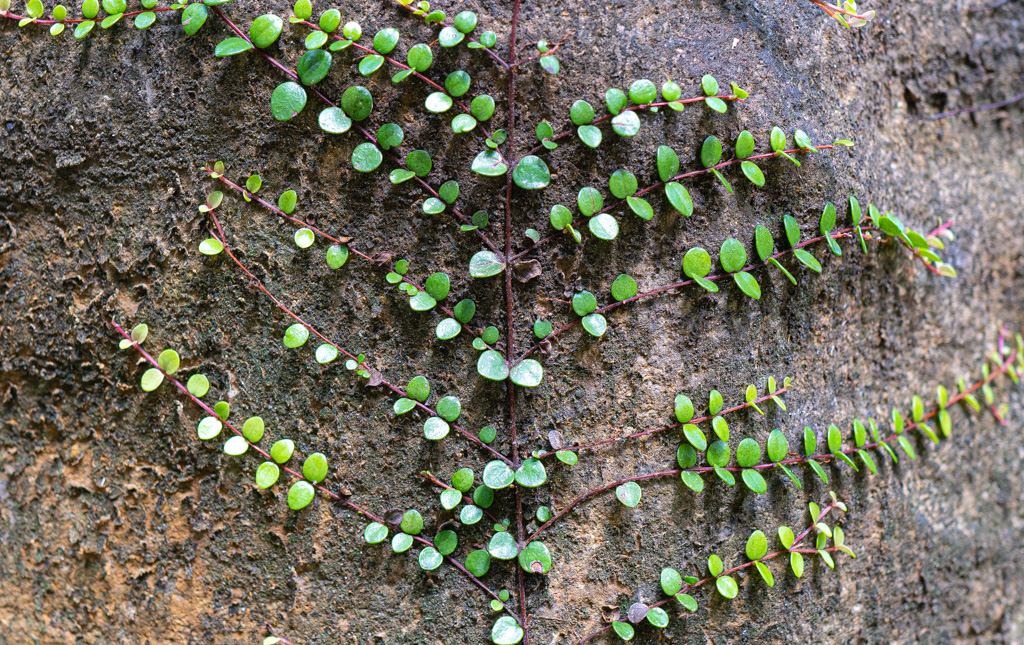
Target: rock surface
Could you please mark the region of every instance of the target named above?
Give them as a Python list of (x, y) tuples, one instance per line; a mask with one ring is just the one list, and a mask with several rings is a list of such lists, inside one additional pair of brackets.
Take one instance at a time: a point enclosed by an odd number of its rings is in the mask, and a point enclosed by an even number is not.
[[(192, 38), (166, 13), (146, 32), (122, 23), (81, 40), (4, 20), (0, 29), (0, 624), (15, 643), (257, 643), (267, 622), (296, 643), (486, 643), (494, 616), (483, 597), (450, 567), (425, 574), (410, 555), (363, 544), (361, 519), (321, 499), (300, 514), (287, 510), (283, 489), (261, 492), (252, 485), (256, 457), (230, 458), (194, 437), (200, 411), (166, 386), (147, 396), (137, 386), (142, 370), (103, 319), (150, 324), (149, 348), (176, 347), (185, 372), (203, 371), (237, 420), (259, 413), (271, 438), (292, 437), (301, 456), (319, 450), (330, 458), (329, 485), (346, 487), (368, 509), (419, 508), (430, 536), (448, 519), (420, 470), (447, 480), (462, 465), (481, 473), (487, 455), (454, 437), (427, 444), (418, 418), (394, 417), (387, 393), (358, 384), (342, 366), (318, 366), (312, 349), (285, 350), (279, 341), (289, 322), (221, 256), (209, 259), (196, 251), (211, 224), (196, 208), (211, 187), (199, 168), (221, 158), (234, 179), (259, 171), (268, 195), (295, 188), (302, 215), (326, 230), (351, 235), (364, 252), (409, 258), (417, 280), (438, 269), (453, 275), (452, 303), (469, 296), (478, 304), (477, 323), (504, 326), (501, 279), (462, 279), (479, 240), (459, 230), (450, 214), (422, 214), (423, 191), (353, 171), (348, 160), (358, 137), (320, 133), (315, 102), (287, 125), (271, 119), (268, 97), (283, 77), (254, 54), (214, 59), (214, 45), (231, 33), (213, 16)], [(890, 243), (862, 252), (844, 241), (842, 258), (816, 247), (824, 275), (797, 270), (798, 288), (773, 271), (758, 273), (765, 295), (755, 303), (730, 285), (714, 296), (688, 289), (609, 314), (609, 331), (600, 342), (571, 329), (549, 348), (544, 385), (517, 397), (523, 452), (544, 448), (553, 428), (573, 444), (669, 424), (674, 394), (687, 392), (702, 409), (713, 387), (737, 405), (747, 383), (794, 376), (787, 409), (730, 416), (732, 435), (764, 441), (779, 426), (795, 448), (804, 425), (818, 429), (888, 412), (978, 369), (1002, 323), (1024, 328), (1024, 119), (1020, 106), (937, 121), (919, 120), (940, 111), (991, 102), (1019, 92), (1024, 64), (1024, 3), (969, 14), (961, 2), (870, 2), (880, 18), (865, 30), (846, 31), (808, 3), (787, 0), (575, 3), (558, 0), (523, 6), (519, 43), (572, 35), (560, 53), (563, 73), (553, 78), (530, 65), (518, 84), (517, 149), (534, 144), (533, 129), (542, 118), (562, 125), (575, 98), (601, 106), (604, 89), (641, 78), (677, 80), (690, 97), (706, 72), (749, 89), (752, 98), (721, 116), (702, 107), (643, 116), (641, 133), (630, 143), (610, 134), (597, 152), (569, 140), (547, 156), (556, 179), (543, 193), (513, 192), (517, 249), (530, 226), (545, 232), (552, 203), (573, 204), (580, 185), (605, 187), (609, 172), (624, 166), (651, 183), (657, 144), (672, 144), (690, 169), (708, 133), (729, 141), (748, 128), (765, 150), (771, 126), (806, 130), (816, 143), (852, 138), (856, 147), (763, 164), (768, 185), (757, 190), (731, 171), (735, 196), (705, 178), (688, 183), (697, 210), (682, 218), (657, 198), (652, 222), (616, 211), (622, 230), (615, 243), (558, 243), (538, 253), (542, 274), (516, 287), (518, 350), (525, 350), (537, 315), (559, 325), (574, 318), (566, 302), (577, 289), (589, 289), (604, 303), (615, 275), (632, 274), (643, 289), (679, 280), (681, 256), (692, 245), (715, 250), (727, 236), (748, 242), (760, 222), (777, 234), (782, 213), (794, 214), (810, 235), (827, 200), (842, 205), (850, 193), (890, 210), (921, 231), (952, 217), (958, 237), (944, 252), (960, 278), (939, 279)], [(664, 637), (680, 643), (1023, 643), (1024, 635), (1022, 393), (1002, 381), (996, 395), (1011, 404), (1009, 426), (957, 409), (953, 437), (936, 447), (916, 439), (919, 461), (884, 464), (876, 477), (830, 466), (831, 487), (851, 504), (843, 524), (858, 559), (841, 558), (834, 572), (815, 562), (802, 581), (775, 565), (775, 590), (747, 575), (731, 603), (703, 589), (695, 615), (673, 607)], [(696, 496), (674, 478), (646, 482), (639, 507), (627, 510), (609, 493), (579, 507), (545, 537), (556, 561), (547, 577), (527, 576), (533, 643), (572, 643), (633, 603), (659, 600), (658, 573), (666, 565), (690, 572), (713, 552), (738, 565), (750, 530), (805, 525), (807, 501), (824, 499), (828, 490), (801, 469), (803, 492), (773, 473), (764, 496), (712, 482)], [(322, 244), (299, 251), (289, 226), (231, 194), (219, 211), (235, 248), (280, 299), (398, 383), (426, 373), (436, 394), (460, 396), (465, 427), (498, 426), (497, 447), (508, 450), (503, 388), (477, 377), (468, 338), (437, 342), (435, 313), (413, 314), (379, 269), (353, 259), (338, 272), (325, 267)], [(366, 83), (375, 95), (371, 127), (394, 120), (406, 131), (406, 145), (432, 152), (434, 184), (457, 177), (462, 211), (489, 210), (491, 237), (501, 238), (504, 183), (471, 176), (467, 163), (482, 147), (478, 135), (447, 136), (449, 119), (424, 112), (425, 88), (410, 78), (397, 88), (382, 75), (363, 81), (342, 51), (321, 90), (335, 98), (350, 84)], [(679, 436), (671, 432), (585, 454), (574, 468), (550, 466), (548, 486), (526, 493), (526, 509), (563, 504), (601, 482), (672, 467)], [(365, 34), (396, 25), (406, 46), (435, 34), (384, 1), (348, 3), (342, 20), (361, 19)], [(436, 48), (434, 79), (461, 67), (473, 74), (473, 92), (503, 97), (504, 75), (485, 55)], [(506, 46), (511, 3), (468, 2)], [(244, 1), (222, 7), (244, 28), (263, 12), (289, 13), (287, 5)], [(307, 29), (288, 24), (275, 54), (294, 66)], [(512, 566), (495, 563), (487, 584), (513, 589)], [(660, 642), (657, 630), (643, 625), (634, 642)], [(483, 532), (459, 530), (464, 543), (482, 544)], [(511, 506), (501, 500), (490, 512), (508, 517)], [(506, 123), (502, 99), (493, 125)]]

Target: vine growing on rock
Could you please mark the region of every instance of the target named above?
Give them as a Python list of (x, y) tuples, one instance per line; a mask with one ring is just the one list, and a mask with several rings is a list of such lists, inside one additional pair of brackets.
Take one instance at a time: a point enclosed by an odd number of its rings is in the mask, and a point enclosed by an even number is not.
[[(1017, 382), (1024, 355), (1020, 334), (1014, 348), (1003, 332), (976, 380), (961, 379), (954, 395), (940, 385), (929, 408), (916, 396), (907, 415), (894, 407), (889, 420), (821, 421), (822, 430), (774, 428), (763, 446), (752, 437), (736, 438), (728, 422), (734, 413), (774, 406), (783, 411), (794, 379), (769, 377), (741, 388), (743, 401), (727, 408), (722, 392), (711, 390), (705, 410), (684, 393), (675, 397), (668, 425), (589, 442), (550, 430), (547, 446), (529, 445), (519, 434), (517, 410), (531, 403), (530, 389), (545, 385), (544, 353), (577, 327), (598, 339), (618, 323), (618, 313), (662, 297), (716, 294), (713, 298), (771, 298), (764, 276), (776, 272), (794, 285), (824, 271), (823, 261), (853, 262), (876, 246), (898, 247), (937, 277), (956, 277), (956, 270), (938, 254), (954, 239), (950, 220), (919, 233), (896, 216), (850, 196), (815, 207), (811, 222), (804, 214), (775, 216), (775, 232), (764, 223), (753, 225), (741, 239), (722, 233), (716, 256), (698, 245), (679, 255), (679, 279), (656, 285), (623, 273), (613, 277), (609, 294), (578, 289), (560, 312), (516, 326), (527, 315), (515, 308), (515, 286), (543, 273), (544, 251), (555, 244), (608, 245), (619, 239), (623, 217), (649, 221), (670, 210), (689, 218), (698, 209), (690, 190), (733, 190), (736, 181), (763, 188), (781, 163), (799, 165), (855, 145), (848, 138), (816, 145), (802, 129), (706, 135), (693, 154), (668, 140), (653, 151), (650, 167), (608, 169), (607, 184), (574, 186), (575, 204), (545, 200), (545, 231), (525, 227), (520, 238), (514, 226), (514, 195), (546, 189), (560, 178), (549, 151), (577, 142), (591, 149), (634, 137), (655, 114), (698, 108), (722, 114), (752, 98), (735, 82), (725, 91), (714, 76), (658, 86), (645, 78), (603, 93), (604, 115), (583, 97), (571, 103), (563, 126), (541, 120), (526, 135), (516, 113), (516, 77), (526, 73), (559, 74), (564, 66), (558, 55), (568, 39), (517, 44), (520, 1), (515, 1), (504, 47), (493, 30), (478, 30), (478, 15), (468, 10), (450, 16), (426, 2), (397, 1), (397, 5), (430, 28), (430, 36), (407, 46), (398, 27), (383, 26), (370, 39), (337, 9), (327, 9), (314, 21), (310, 0), (297, 0), (289, 17), (265, 13), (244, 29), (224, 12), (221, 0), (156, 7), (156, 0), (143, 0), (141, 11), (129, 11), (124, 0), (103, 0), (100, 20), (98, 0), (84, 0), (81, 19), (71, 19), (59, 4), (45, 20), (41, 0), (29, 0), (25, 15), (11, 14), (9, 0), (0, 0), (4, 18), (49, 26), (55, 36), (72, 24), (77, 39), (131, 16), (139, 29), (154, 24), (158, 12), (179, 11), (185, 33), (195, 35), (212, 15), (234, 34), (213, 46), (214, 57), (255, 54), (253, 70), (281, 81), (269, 95), (269, 116), (279, 121), (302, 120), (311, 97), (322, 104), (315, 120), (323, 136), (357, 138), (349, 159), (354, 171), (370, 173), (385, 167), (390, 185), (412, 187), (414, 204), (430, 216), (452, 215), (474, 252), (463, 272), (453, 275), (426, 267), (427, 258), (396, 259), (402, 252), (373, 253), (351, 234), (325, 231), (302, 214), (297, 193), (257, 174), (232, 178), (221, 160), (201, 168), (213, 186), (199, 207), (211, 232), (194, 246), (214, 270), (233, 270), (289, 319), (279, 336), (284, 347), (301, 353), (313, 339), (312, 359), (323, 366), (341, 363), (363, 384), (389, 393), (394, 416), (416, 418), (426, 441), (464, 440), (479, 457), (441, 473), (418, 473), (437, 492), (440, 511), (412, 508), (384, 513), (365, 508), (345, 485), (329, 480), (331, 456), (313, 450), (298, 464), (295, 442), (254, 415), (237, 424), (228, 401), (205, 402), (215, 384), (196, 370), (181, 380), (182, 359), (173, 347), (154, 355), (143, 347), (150, 333), (145, 323), (128, 330), (111, 320), (124, 348), (136, 351), (145, 367), (139, 382), (147, 393), (167, 382), (205, 413), (195, 429), (200, 441), (221, 441), (227, 456), (259, 455), (252, 475), (257, 488), (280, 492), (290, 508), (299, 512), (320, 497), (361, 517), (361, 538), (370, 546), (385, 544), (395, 553), (412, 552), (423, 571), (449, 566), (485, 595), (499, 617), (489, 626), (490, 641), (503, 645), (529, 642), (531, 626), (526, 576), (543, 576), (558, 564), (558, 554), (539, 538), (581, 504), (608, 492), (629, 508), (638, 506), (647, 480), (677, 477), (696, 495), (709, 485), (738, 486), (761, 495), (776, 472), (801, 490), (808, 475), (829, 484), (829, 469), (842, 466), (877, 473), (879, 457), (916, 459), (911, 430), (937, 443), (951, 434), (953, 407), (986, 408), (1002, 423), (1008, 410), (995, 404), (994, 381), (1005, 374)], [(469, 342), (476, 354), (475, 371), (490, 396), (505, 398), (505, 417), (474, 429), (461, 422), (463, 401), (385, 357), (370, 356), (311, 323), (250, 268), (253, 244), (230, 233), (228, 212), (235, 205), (268, 213), (287, 226), (297, 248), (321, 251), (329, 270), (364, 270), (398, 291), (416, 315), (435, 316), (435, 342)], [(726, 599), (739, 593), (735, 572), (753, 568), (770, 588), (776, 579), (769, 562), (786, 556), (795, 576), (804, 575), (804, 555), (817, 556), (830, 568), (838, 551), (853, 556), (841, 527), (824, 522), (829, 513), (847, 508), (834, 493), (823, 505), (809, 504), (810, 523), (797, 534), (784, 525), (776, 530), (781, 550), (770, 551), (766, 533), (755, 529), (744, 546), (747, 560), (729, 569), (717, 553), (691, 575), (683, 575), (668, 561), (660, 576), (664, 599), (630, 605), (581, 643), (608, 632), (630, 641), (641, 622), (665, 629), (671, 600), (694, 612), (698, 590), (713, 586)], [(370, 125), (375, 106), (373, 86), (414, 82), (424, 110), (444, 116), (453, 136), (471, 138), (479, 152), (464, 163), (482, 185), (502, 197), (503, 212), (493, 219), (454, 178), (438, 177), (430, 151), (415, 148), (398, 122)], [(674, 466), (602, 484), (561, 505), (544, 504), (549, 469), (573, 467), (589, 453), (668, 431), (679, 437)], [(503, 76), (508, 91), (501, 98), (478, 92), (467, 69), (436, 74), (434, 47), (474, 50)], [(862, 27), (874, 16), (848, 0), (841, 6), (808, 0), (847, 27)], [(338, 68), (335, 55), (362, 79), (332, 98), (317, 86)], [(292, 64), (276, 51), (286, 23), (303, 30), (306, 51)], [(470, 296), (475, 288), (502, 291), (502, 308), (483, 312)], [(272, 632), (267, 643), (290, 643)]]

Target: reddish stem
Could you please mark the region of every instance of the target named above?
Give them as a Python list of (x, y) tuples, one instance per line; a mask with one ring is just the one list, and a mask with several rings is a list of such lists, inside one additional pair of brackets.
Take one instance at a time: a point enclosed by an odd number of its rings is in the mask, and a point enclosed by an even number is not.
[[(684, 472), (704, 473), (715, 471), (715, 466), (696, 466), (684, 469), (672, 469), (620, 479), (581, 494), (542, 525), (527, 539), (525, 544), (529, 544), (551, 525), (581, 503), (599, 494), (626, 483), (668, 476), (677, 476)], [(920, 424), (937, 415), (942, 410), (947, 409), (965, 398), (967, 394), (972, 393), (1008, 371), (1009, 367), (1016, 358), (1015, 349), (996, 371), (947, 401), (946, 406), (940, 406), (936, 402), (934, 409), (922, 417), (920, 421), (906, 425), (903, 432), (907, 432), (920, 426)], [(751, 469), (763, 470), (782, 465), (790, 465), (816, 461), (827, 463), (835, 458), (835, 453), (822, 453), (815, 455), (789, 458), (778, 462), (768, 462), (752, 466)], [(876, 442), (839, 450), (843, 455), (850, 455), (859, 451), (872, 449), (895, 440), (903, 433), (894, 433)], [(731, 472), (741, 472), (745, 468), (735, 467), (723, 467), (722, 469)]]
[[(501, 67), (507, 71), (509, 70), (509, 64), (501, 57), (489, 48), (481, 44), (477, 39), (467, 35), (469, 41), (478, 43), (482, 49), (494, 59)], [(408, 6), (397, 2), (394, 3), (412, 13), (416, 11), (412, 6)], [(442, 26), (454, 26), (447, 18), (443, 23), (438, 23)]]

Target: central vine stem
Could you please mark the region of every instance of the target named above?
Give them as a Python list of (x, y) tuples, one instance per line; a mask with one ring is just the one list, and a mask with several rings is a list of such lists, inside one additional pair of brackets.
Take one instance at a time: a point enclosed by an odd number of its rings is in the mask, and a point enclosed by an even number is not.
[[(512, 268), (508, 263), (512, 253), (512, 174), (513, 168), (509, 168), (506, 177), (506, 190), (504, 240), (506, 323), (506, 355), (511, 358), (515, 350), (513, 318), (514, 314)], [(508, 68), (508, 101), (507, 158), (515, 159), (515, 91), (516, 67), (516, 34), (521, 0), (515, 0), (510, 30)], [(511, 379), (507, 380), (511, 455), (514, 469), (519, 469), (520, 463), (517, 440), (515, 401), (515, 386)], [(525, 575), (521, 566), (516, 567), (520, 602), (520, 615), (524, 632), (523, 643), (529, 645), (529, 638), (525, 591)], [(525, 536), (523, 517), (522, 488), (516, 485), (516, 539), (520, 546)]]

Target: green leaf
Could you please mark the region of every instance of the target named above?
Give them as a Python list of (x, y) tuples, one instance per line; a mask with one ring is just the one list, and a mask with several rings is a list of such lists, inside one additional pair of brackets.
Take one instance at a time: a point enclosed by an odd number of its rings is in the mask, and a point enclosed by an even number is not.
[(762, 475), (757, 471), (753, 469), (746, 469), (741, 472), (742, 480), (747, 487), (754, 492), (759, 494), (763, 494), (767, 492), (767, 484)]
[(223, 449), (224, 453), (231, 456), (240, 456), (246, 452), (249, 446), (249, 445), (243, 437), (235, 435), (229, 438), (225, 443)]
[(737, 448), (736, 455), (737, 464), (743, 468), (749, 468), (759, 463), (761, 456), (761, 448), (753, 438), (745, 438), (739, 444)]
[(302, 473), (304, 477), (314, 483), (317, 483), (325, 479), (328, 473), (328, 463), (325, 456), (321, 453), (317, 452), (308, 456), (303, 464)]
[(593, 121), (595, 114), (594, 110), (590, 103), (582, 100), (577, 100), (572, 104), (570, 111), (570, 116), (571, 120), (575, 125), (580, 126), (588, 124)]
[(627, 98), (624, 92), (615, 88), (611, 88), (606, 91), (605, 96), (607, 108), (611, 114), (618, 115), (627, 103)]
[(716, 579), (716, 588), (723, 597), (730, 599), (735, 598), (738, 593), (738, 586), (735, 580), (731, 576), (725, 575)]
[(683, 215), (688, 217), (692, 215), (693, 211), (693, 205), (691, 197), (685, 187), (676, 182), (669, 182), (665, 187), (666, 196), (672, 206)]
[(495, 110), (495, 104), (494, 99), (490, 96), (485, 94), (475, 97), (471, 102), (470, 107), (470, 111), (473, 117), (480, 121), (486, 121), (490, 119)]
[(578, 462), (578, 456), (575, 452), (568, 450), (560, 450), (556, 452), (556, 457), (561, 461), (567, 465), (576, 465)]
[(303, 84), (309, 86), (314, 85), (324, 79), (329, 71), (332, 61), (332, 57), (330, 53), (321, 49), (314, 49), (303, 54), (297, 64), (296, 70)]
[(287, 497), (288, 506), (293, 510), (298, 511), (307, 506), (312, 502), (315, 495), (315, 489), (307, 481), (296, 481), (290, 488)]
[(400, 529), (404, 532), (410, 535), (417, 535), (421, 533), (424, 524), (422, 516), (416, 509), (410, 509), (405, 512), (400, 523)]
[(584, 316), (593, 312), (597, 307), (597, 301), (595, 296), (586, 290), (575, 293), (572, 299), (572, 306), (575, 313), (580, 316)]
[(505, 380), (509, 375), (509, 370), (503, 356), (497, 351), (488, 349), (481, 353), (477, 363), (477, 370), (479, 374), (485, 378), (492, 380), (499, 381)]
[(600, 337), (603, 336), (607, 329), (607, 320), (603, 315), (594, 313), (587, 316), (582, 319), (581, 323), (583, 327), (587, 332), (596, 337)]
[(681, 475), (682, 480), (685, 485), (696, 493), (702, 492), (704, 485), (703, 480), (699, 474), (691, 471), (684, 471)]
[(470, 275), (476, 278), (489, 277), (500, 274), (505, 268), (505, 265), (494, 252), (488, 251), (481, 251), (474, 254), (470, 261)]
[(274, 485), (279, 479), (280, 470), (277, 465), (269, 461), (264, 461), (257, 469), (255, 476), (255, 481), (257, 486), (262, 489), (267, 489)]
[(773, 462), (778, 462), (785, 458), (788, 454), (788, 442), (781, 430), (775, 429), (770, 433), (767, 445), (767, 452), (769, 460)]
[(364, 172), (370, 172), (376, 169), (381, 163), (383, 159), (381, 151), (373, 143), (365, 142), (360, 144), (353, 150), (352, 157), (352, 165), (357, 171)]
[(518, 561), (523, 570), (529, 573), (545, 574), (549, 572), (552, 564), (551, 555), (547, 546), (538, 541), (533, 541), (518, 553)]
[(760, 285), (752, 275), (745, 271), (741, 271), (733, 275), (734, 280), (739, 287), (745, 294), (754, 299), (759, 299), (761, 295)]
[(465, 525), (470, 525), (478, 523), (483, 518), (483, 512), (479, 507), (472, 505), (466, 505), (461, 509), (459, 517), (460, 522)]
[(716, 137), (712, 135), (707, 137), (702, 144), (700, 156), (702, 164), (705, 168), (710, 168), (716, 165), (721, 161), (722, 151), (722, 145), (720, 140)]
[(771, 571), (766, 565), (761, 562), (756, 562), (755, 566), (762, 578), (769, 587), (774, 587), (775, 583), (774, 577)]
[(798, 261), (817, 273), (821, 273), (822, 267), (816, 258), (808, 252), (801, 249), (795, 249), (793, 252)]
[(296, 230), (293, 237), (297, 247), (303, 249), (310, 247), (315, 242), (315, 235), (312, 230), (305, 228), (301, 228)]
[(453, 104), (453, 99), (443, 92), (434, 92), (427, 96), (424, 106), (427, 110), (434, 113), (441, 113), (445, 112), (451, 108)]
[(207, 19), (208, 15), (208, 9), (204, 4), (197, 2), (193, 2), (186, 7), (181, 16), (181, 22), (183, 29), (187, 35), (193, 35), (200, 29)]
[(541, 189), (548, 186), (551, 178), (550, 171), (544, 160), (539, 157), (532, 155), (527, 155), (521, 159), (513, 171), (512, 175), (516, 185), (523, 189), (532, 190)]
[(675, 397), (674, 404), (674, 410), (676, 418), (679, 423), (687, 423), (693, 418), (694, 412), (694, 407), (692, 402), (687, 396), (680, 394)]
[(453, 422), (457, 420), (461, 413), (461, 404), (458, 398), (454, 396), (447, 396), (440, 399), (435, 407), (438, 415), (449, 422)]
[(619, 169), (612, 173), (609, 179), (609, 191), (617, 198), (622, 199), (636, 192), (638, 188), (638, 183), (634, 174), (624, 169)]
[(744, 161), (740, 163), (742, 171), (747, 178), (754, 184), (760, 187), (765, 185), (765, 178), (760, 168), (752, 162)]
[(621, 112), (612, 119), (612, 127), (615, 132), (621, 136), (626, 137), (633, 137), (639, 132), (640, 126), (640, 122), (639, 118), (633, 110)]
[(663, 628), (667, 627), (669, 621), (667, 612), (659, 607), (651, 607), (646, 616), (647, 620), (654, 626), (659, 628)]
[(409, 397), (422, 403), (426, 401), (430, 393), (430, 388), (428, 380), (423, 375), (418, 375), (409, 381), (406, 388), (406, 392)]
[(628, 507), (633, 508), (637, 506), (641, 498), (642, 492), (638, 484), (631, 481), (616, 487), (615, 492), (616, 496), (622, 504)]
[(756, 530), (751, 534), (746, 543), (745, 552), (749, 560), (759, 560), (767, 554), (767, 539), (764, 533), (760, 530)]
[(372, 42), (373, 48), (377, 53), (386, 55), (391, 52), (397, 44), (400, 35), (397, 29), (391, 28), (385, 28), (378, 31), (375, 35)]
[(328, 266), (331, 270), (336, 270), (343, 266), (347, 261), (349, 255), (349, 251), (347, 247), (338, 245), (331, 245), (325, 253), (325, 259)]
[(620, 638), (625, 641), (629, 641), (633, 639), (635, 632), (633, 626), (627, 622), (613, 621), (612, 623), (613, 629)]
[(446, 318), (439, 322), (435, 331), (437, 338), (441, 340), (449, 340), (456, 337), (461, 332), (462, 328), (458, 321), (452, 318)]
[(702, 77), (701, 82), (702, 88), (706, 96), (713, 96), (719, 94), (719, 83), (714, 77), (709, 74), (707, 74)]
[(636, 295), (638, 289), (636, 281), (631, 277), (625, 274), (620, 274), (613, 282), (611, 289), (611, 294), (614, 299), (619, 302), (629, 299)]
[(273, 117), (280, 121), (289, 121), (303, 111), (307, 99), (305, 90), (297, 83), (289, 81), (277, 86), (271, 95), (271, 109)]
[(448, 48), (456, 46), (464, 40), (465, 34), (451, 26), (445, 26), (438, 35), (438, 41), (441, 46)]
[(740, 159), (746, 159), (753, 153), (755, 145), (754, 139), (750, 132), (744, 129), (737, 138), (736, 143), (736, 157)]
[(758, 225), (755, 229), (755, 247), (758, 255), (762, 262), (767, 261), (774, 251), (774, 241), (769, 231), (763, 225)]
[(295, 323), (287, 328), (282, 341), (285, 347), (293, 349), (300, 347), (305, 344), (309, 336), (309, 331), (305, 326), (300, 323)]
[(515, 475), (505, 462), (494, 460), (483, 467), (483, 483), (489, 488), (496, 490), (510, 486), (515, 479)]
[(824, 470), (817, 460), (811, 460), (807, 462), (816, 475), (821, 479), (823, 483), (828, 484), (828, 478)]
[(652, 206), (644, 199), (632, 196), (626, 198), (630, 208), (635, 214), (643, 219), (648, 220), (652, 219), (654, 214)]
[(284, 25), (284, 20), (272, 13), (265, 13), (252, 21), (253, 23), (249, 30), (249, 38), (255, 46), (261, 49), (268, 47), (278, 40)]
[(657, 164), (660, 181), (666, 182), (674, 176), (679, 171), (679, 157), (671, 147), (664, 145), (659, 145), (657, 152)]
[(263, 437), (265, 430), (265, 422), (260, 416), (254, 416), (249, 418), (243, 423), (242, 430), (243, 435), (250, 443), (258, 443)]
[(433, 55), (428, 45), (420, 43), (410, 48), (407, 55), (407, 62), (409, 66), (417, 71), (422, 72), (426, 71), (431, 65), (433, 61)]
[(587, 224), (592, 234), (601, 239), (610, 241), (617, 237), (619, 230), (618, 222), (610, 215), (606, 213), (601, 213), (591, 218)]
[(501, 531), (493, 535), (489, 542), (488, 551), (492, 558), (503, 560), (510, 560), (514, 558), (518, 555), (518, 550), (513, 539), (512, 535), (505, 531)]
[(695, 612), (698, 607), (696, 600), (688, 594), (682, 593), (674, 595), (675, 597), (680, 604), (686, 609), (691, 612)]
[(525, 359), (510, 370), (509, 376), (514, 384), (524, 387), (535, 387), (539, 385), (543, 378), (543, 369), (540, 363), (533, 359)]
[(795, 576), (798, 578), (802, 578), (804, 571), (804, 560), (802, 554), (794, 552), (790, 554), (790, 563)]
[(729, 431), (728, 424), (724, 418), (720, 416), (716, 416), (712, 421), (712, 426), (715, 433), (721, 441), (728, 441), (729, 437)]
[(504, 159), (499, 151), (495, 150), (485, 150), (477, 155), (474, 159), (471, 165), (471, 170), (479, 174), (486, 176), (500, 176), (505, 174), (509, 167), (504, 163)]
[(723, 269), (728, 273), (733, 273), (739, 271), (746, 265), (747, 255), (745, 248), (742, 243), (735, 239), (731, 238), (724, 241), (720, 250), (720, 262)]
[(603, 198), (597, 189), (590, 187), (584, 187), (578, 192), (577, 201), (578, 208), (583, 215), (588, 217), (592, 216), (602, 210), (604, 205)]
[(220, 42), (215, 49), (215, 56), (220, 57), (225, 57), (245, 52), (251, 50), (253, 46), (249, 42), (242, 38), (236, 37), (231, 37)]
[(672, 568), (662, 568), (660, 575), (660, 581), (661, 587), (664, 593), (669, 596), (674, 596), (681, 591), (683, 583), (682, 578), (678, 571)]
[(515, 645), (523, 640), (524, 630), (509, 616), (501, 616), (492, 627), (491, 637), (492, 641), (495, 645)]
[(281, 464), (286, 463), (292, 456), (294, 449), (294, 444), (292, 440), (288, 439), (281, 439), (274, 443), (271, 449), (271, 456), (277, 464)]
[(475, 576), (479, 577), (484, 575), (489, 571), (491, 560), (490, 554), (486, 550), (478, 549), (468, 554), (465, 561), (465, 566), (467, 570)]
[(629, 90), (629, 97), (632, 102), (637, 105), (645, 105), (656, 101), (657, 97), (657, 88), (654, 83), (646, 79), (640, 79), (632, 83)]
[(418, 556), (418, 562), (421, 569), (429, 571), (437, 569), (443, 563), (443, 558), (436, 548), (432, 547), (426, 547), (421, 550)]
[(222, 430), (223, 424), (219, 418), (212, 416), (207, 416), (200, 421), (197, 427), (197, 436), (202, 440), (209, 440), (218, 436)]
[(598, 127), (591, 125), (582, 125), (577, 128), (577, 135), (584, 144), (591, 148), (597, 148), (600, 144), (602, 140), (602, 132)]
[(351, 86), (344, 91), (340, 104), (340, 107), (352, 120), (359, 121), (365, 120), (371, 113), (373, 106), (373, 101), (372, 96), (367, 88), (360, 86)]
[(707, 442), (704, 433), (697, 425), (691, 424), (686, 424), (683, 429), (684, 435), (688, 442), (693, 445), (695, 449), (703, 451), (707, 449)]
[(186, 388), (189, 393), (198, 398), (202, 398), (210, 390), (210, 383), (206, 376), (199, 374), (194, 374), (188, 378)]
[(361, 75), (368, 76), (372, 74), (381, 68), (385, 61), (384, 57), (376, 54), (371, 54), (361, 59), (358, 65), (358, 69)]
[(364, 540), (370, 544), (375, 544), (383, 542), (386, 538), (388, 533), (387, 527), (377, 522), (372, 522), (364, 528)]

